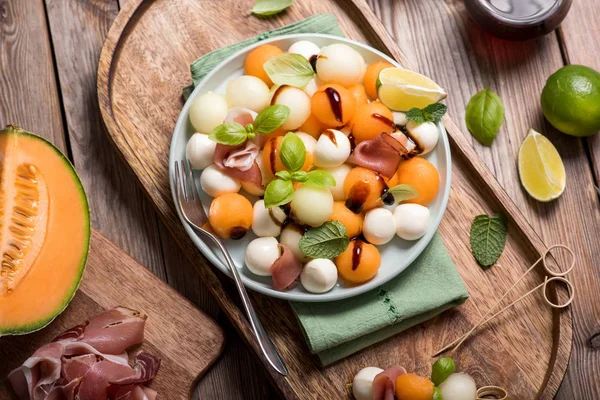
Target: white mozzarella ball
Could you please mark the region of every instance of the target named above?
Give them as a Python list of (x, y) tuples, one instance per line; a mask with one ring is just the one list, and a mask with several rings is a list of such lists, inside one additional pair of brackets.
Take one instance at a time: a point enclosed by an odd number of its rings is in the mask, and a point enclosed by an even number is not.
[(320, 85), (320, 84), (316, 76), (309, 81), (307, 85), (302, 88), (307, 95), (312, 98), (312, 97), (317, 90)]
[(303, 56), (307, 59), (310, 59), (311, 56), (319, 54), (320, 50), (319, 46), (310, 41), (302, 40), (292, 44), (286, 52), (291, 53), (299, 54)]
[(192, 101), (189, 110), (189, 115), (190, 121), (195, 130), (201, 133), (209, 134), (216, 126), (222, 124), (228, 112), (229, 107), (225, 96), (210, 91), (200, 95)]
[(465, 373), (453, 373), (443, 382), (439, 385), (439, 389), (442, 395), (443, 400), (475, 400), (477, 396), (477, 387), (475, 382), (471, 376)]
[(295, 219), (302, 224), (310, 225), (314, 227), (319, 226), (328, 220), (331, 216), (333, 212), (333, 206), (334, 202), (331, 192), (326, 188), (318, 188), (302, 185), (295, 190), (291, 203), (291, 207), (292, 213)]
[(426, 154), (433, 150), (437, 144), (439, 137), (439, 132), (437, 126), (432, 122), (427, 122), (419, 124), (413, 121), (409, 121), (406, 128), (411, 137), (416, 143), (421, 150), (422, 148), (422, 154)]
[(401, 112), (394, 111), (392, 112), (393, 118), (393, 122), (394, 120), (395, 125), (401, 126), (405, 126), (408, 122), (408, 120), (405, 113)]
[(333, 288), (337, 281), (338, 275), (336, 266), (330, 259), (313, 259), (306, 264), (303, 268), (300, 278), (301, 283), (306, 290), (312, 293), (325, 293)]
[(376, 367), (367, 367), (360, 370), (355, 376), (352, 383), (352, 389), (355, 400), (372, 400), (373, 396), (373, 383), (375, 376), (384, 371), (383, 369)]
[(214, 154), (217, 143), (209, 139), (208, 135), (200, 133), (194, 133), (189, 140), (186, 146), (186, 158), (190, 161), (192, 168), (201, 170), (206, 168), (214, 163)]
[(287, 246), (298, 260), (302, 261), (306, 259), (306, 257), (301, 249), (300, 250), (299, 243), (300, 239), (302, 238), (304, 233), (302, 229), (296, 225), (292, 224), (288, 224), (282, 231), (279, 239), (281, 244)]
[(249, 270), (253, 273), (260, 276), (270, 276), (271, 274), (270, 268), (275, 261), (280, 257), (280, 251), (278, 247), (278, 241), (273, 237), (263, 237), (252, 240), (247, 246), (245, 254), (245, 263)]
[(271, 105), (285, 105), (290, 109), (290, 113), (286, 121), (281, 126), (282, 129), (287, 130), (294, 130), (300, 127), (310, 115), (311, 111), (311, 100), (307, 93), (302, 89), (287, 85), (283, 85), (276, 89), (271, 100)]
[(335, 167), (344, 163), (350, 155), (351, 149), (351, 145), (349, 139), (343, 132), (337, 130), (329, 129), (320, 135), (315, 148), (314, 157), (314, 165), (318, 167)]
[(302, 141), (305, 147), (307, 153), (314, 153), (317, 142), (315, 138), (308, 134), (303, 132), (297, 131), (299, 132), (295, 132), (295, 133)]
[(228, 175), (218, 169), (215, 165), (212, 165), (203, 170), (200, 177), (200, 183), (203, 191), (212, 197), (216, 197), (222, 194), (229, 193), (235, 193), (239, 191), (241, 187), (241, 184), (239, 180)]
[(365, 65), (364, 60), (358, 52), (346, 44), (336, 43), (331, 45), (323, 47), (316, 62), (316, 69), (318, 78), (326, 83), (336, 83), (345, 86), (349, 86), (355, 84), (360, 83), (365, 71)]
[(226, 91), (226, 97), (229, 107), (243, 107), (259, 113), (269, 105), (271, 95), (269, 87), (260, 79), (253, 76), (245, 75), (228, 81)]
[(427, 207), (417, 204), (409, 204), (401, 204), (393, 210), (393, 214), (396, 225), (396, 234), (401, 238), (407, 240), (416, 240), (423, 236), (427, 231), (429, 224), (430, 216), (430, 212)]
[(329, 189), (332, 194), (335, 201), (341, 201), (345, 200), (344, 187), (344, 182), (346, 177), (353, 167), (347, 164), (343, 164), (336, 167), (328, 168), (324, 168), (324, 170), (332, 174), (336, 182), (336, 186), (329, 187)]
[(267, 236), (276, 237), (280, 235), (283, 223), (287, 217), (282, 209), (278, 207), (273, 207), (269, 209), (265, 208), (264, 200), (258, 200), (253, 207), (252, 231), (259, 237), (269, 237)]
[(376, 208), (366, 212), (363, 224), (363, 234), (369, 242), (375, 245), (382, 245), (387, 243), (392, 240), (396, 233), (396, 225), (394, 215), (388, 209), (382, 208)]

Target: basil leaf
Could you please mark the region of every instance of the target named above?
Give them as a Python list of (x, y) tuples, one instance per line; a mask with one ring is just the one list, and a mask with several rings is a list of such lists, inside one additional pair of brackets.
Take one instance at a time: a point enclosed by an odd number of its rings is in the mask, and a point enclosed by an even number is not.
[(284, 10), (288, 7), (293, 4), (294, 0), (256, 0), (254, 6), (251, 11), (254, 14), (262, 16), (268, 16), (276, 14)]
[(305, 185), (317, 188), (327, 188), (336, 185), (336, 181), (332, 174), (326, 171), (322, 170), (315, 170), (307, 173), (307, 178), (304, 182)]
[(254, 131), (255, 131), (261, 134), (268, 134), (274, 131), (282, 125), (287, 119), (289, 117), (290, 111), (289, 107), (282, 105), (272, 105), (260, 112), (255, 119), (254, 124)]
[(486, 146), (491, 146), (503, 122), (504, 116), (504, 106), (502, 101), (497, 94), (486, 88), (472, 97), (466, 107), (465, 119), (467, 127), (473, 136), (482, 144)]
[(215, 127), (209, 135), (209, 139), (210, 139), (218, 143), (229, 145), (238, 145), (242, 143), (247, 139), (248, 135), (244, 127), (240, 124), (236, 122), (228, 122)]
[(435, 386), (438, 386), (446, 380), (450, 375), (454, 373), (456, 369), (453, 359), (450, 357), (445, 357), (440, 359), (439, 359), (433, 364), (432, 369), (431, 379)]
[(305, 182), (308, 178), (307, 172), (299, 170), (301, 171), (296, 171), (291, 174), (291, 178), (293, 181), (300, 182)]
[(346, 229), (344, 225), (335, 220), (327, 222), (316, 228), (312, 228), (307, 231), (299, 241), (299, 246), (306, 256), (312, 258), (325, 258), (330, 259), (335, 257), (345, 251), (349, 243), (349, 239), (346, 235)]
[(293, 133), (289, 132), (284, 137), (281, 144), (279, 153), (281, 161), (290, 172), (298, 171), (304, 164), (306, 156), (306, 151), (304, 143), (298, 136)]
[(294, 192), (293, 183), (289, 180), (275, 179), (269, 183), (265, 191), (264, 197), (265, 207), (270, 208), (283, 205), (289, 203), (292, 199)]
[(394, 198), (394, 201), (398, 203), (404, 201), (418, 197), (418, 192), (413, 186), (406, 184), (400, 184), (388, 189), (387, 193), (391, 194)]
[(283, 171), (278, 171), (275, 175), (280, 178), (284, 180), (290, 180), (292, 176), (287, 170), (281, 170)]
[(314, 71), (309, 61), (303, 55), (292, 53), (286, 53), (273, 58), (265, 63), (263, 67), (265, 71), (273, 82), (278, 85), (289, 85), (302, 88), (307, 85), (314, 75)]
[(505, 246), (507, 232), (507, 228), (505, 219), (502, 215), (490, 216), (483, 214), (475, 217), (470, 230), (470, 244), (473, 255), (479, 264), (483, 267), (490, 267), (498, 260)]
[(434, 390), (434, 392), (432, 400), (443, 400), (442, 394), (440, 389), (437, 387), (435, 387)]

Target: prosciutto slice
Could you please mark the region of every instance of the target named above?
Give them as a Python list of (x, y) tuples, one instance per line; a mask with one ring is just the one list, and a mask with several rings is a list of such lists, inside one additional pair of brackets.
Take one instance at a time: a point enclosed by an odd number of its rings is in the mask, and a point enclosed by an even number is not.
[[(370, 169), (379, 173), (387, 178), (391, 178), (395, 173), (402, 158), (408, 156), (411, 152), (397, 138), (385, 133), (381, 133), (377, 138), (364, 141), (358, 144), (348, 159), (348, 161), (356, 165)], [(402, 134), (406, 140), (406, 144), (410, 141)]]
[(402, 367), (398, 366), (394, 366), (389, 368), (375, 376), (373, 383), (372, 398), (374, 400), (394, 400), (395, 396), (395, 384), (397, 377), (406, 373), (406, 369)]
[(274, 286), (276, 290), (285, 290), (292, 287), (302, 272), (302, 264), (294, 255), (287, 245), (280, 244), (278, 245), (281, 252), (280, 257), (274, 262), (270, 268), (270, 273), (271, 271)]

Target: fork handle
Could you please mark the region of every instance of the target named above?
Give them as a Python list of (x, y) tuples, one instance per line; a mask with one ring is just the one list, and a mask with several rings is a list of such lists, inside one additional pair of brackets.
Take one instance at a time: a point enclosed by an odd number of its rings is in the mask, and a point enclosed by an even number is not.
[(284, 376), (289, 375), (286, 367), (261, 323), (255, 311), (241, 278), (240, 274), (229, 253), (220, 240), (209, 235), (220, 249), (232, 273), (240, 296), (247, 315), (262, 352), (269, 363), (277, 372)]

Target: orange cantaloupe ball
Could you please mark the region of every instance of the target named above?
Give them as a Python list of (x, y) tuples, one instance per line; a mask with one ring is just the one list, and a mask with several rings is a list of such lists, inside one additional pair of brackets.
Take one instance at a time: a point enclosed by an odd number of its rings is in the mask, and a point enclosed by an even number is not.
[(329, 220), (330, 221), (336, 220), (346, 227), (346, 235), (350, 238), (356, 237), (362, 232), (362, 228), (364, 219), (364, 214), (360, 213), (356, 214), (347, 208), (344, 201), (335, 201), (333, 208), (333, 212)]
[[(314, 94), (311, 100), (311, 112), (319, 121), (328, 127), (337, 127), (345, 125), (352, 119), (356, 106), (356, 100), (353, 94), (347, 89), (340, 85), (334, 84), (328, 84), (320, 87)], [(330, 102), (329, 93), (335, 98), (338, 98), (339, 102)], [(334, 110), (338, 103), (342, 115), (338, 115)], [(328, 90), (333, 88), (333, 92)]]
[(368, 103), (368, 100), (365, 88), (362, 84), (354, 84), (356, 85), (349, 86), (347, 89), (352, 93), (355, 98), (356, 102), (356, 106), (357, 108), (363, 105)]
[(382, 194), (387, 187), (382, 176), (369, 169), (361, 167), (355, 167), (349, 172), (344, 181), (344, 194), (347, 199), (345, 203), (350, 210), (356, 213), (369, 210), (383, 205), (381, 198)]
[(209, 222), (211, 227), (218, 236), (225, 239), (241, 239), (251, 227), (253, 218), (253, 207), (250, 201), (245, 197), (237, 193), (227, 193), (217, 197), (212, 200), (209, 212)]
[(348, 284), (361, 284), (370, 280), (376, 275), (381, 264), (381, 257), (377, 248), (373, 245), (365, 242), (359, 239), (353, 239), (349, 244), (345, 251), (335, 258), (335, 263), (341, 278)]
[(432, 400), (434, 393), (434, 385), (432, 381), (425, 377), (417, 375), (413, 373), (407, 373), (397, 377), (396, 382), (396, 395), (398, 400)]
[(365, 74), (363, 81), (367, 95), (372, 99), (377, 99), (377, 91), (376, 84), (379, 74), (383, 69), (388, 68), (395, 67), (391, 63), (384, 61), (378, 61), (367, 66)]
[(357, 144), (363, 141), (373, 139), (383, 133), (391, 134), (395, 129), (393, 122), (393, 114), (387, 107), (380, 102), (375, 101), (361, 106), (356, 109), (351, 124), (352, 133)]
[(284, 136), (286, 135), (288, 131), (280, 127), (281, 128), (278, 128), (274, 131), (268, 134), (264, 135), (261, 136), (263, 136), (262, 141), (263, 149), (268, 140), (274, 137)]
[(273, 83), (264, 69), (264, 64), (268, 61), (277, 56), (283, 54), (283, 51), (274, 45), (267, 44), (256, 47), (249, 53), (245, 61), (244, 66), (245, 74), (257, 77), (267, 84), (267, 85), (272, 87)]
[(415, 157), (411, 159), (401, 161), (396, 172), (398, 181), (397, 184), (407, 184), (413, 186), (417, 191), (419, 195), (415, 198), (405, 201), (408, 203), (414, 203), (426, 206), (434, 200), (438, 192), (440, 183), (439, 173), (433, 164), (421, 157)]
[(323, 125), (312, 113), (300, 128), (299, 127), (298, 131), (306, 133), (318, 140), (323, 131), (327, 130), (327, 126)]
[[(263, 148), (262, 159), (264, 167), (264, 171), (263, 172), (267, 178), (272, 179), (275, 175), (275, 173), (286, 169), (280, 157), (279, 150), (284, 138), (283, 136), (277, 136), (269, 139), (265, 144)], [(314, 157), (312, 152), (306, 152), (305, 157), (305, 161), (301, 169), (304, 171), (310, 171), (313, 166)]]
[(396, 172), (391, 178), (386, 178), (388, 177), (382, 176), (382, 177), (388, 188), (393, 188), (393, 187), (398, 185), (398, 177)]

